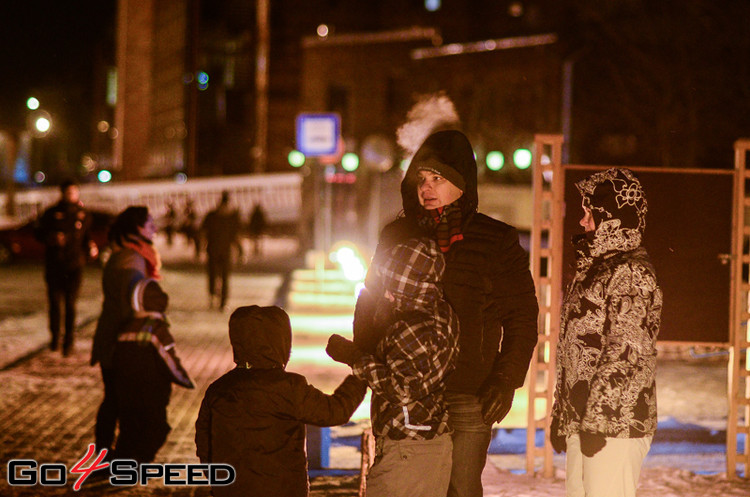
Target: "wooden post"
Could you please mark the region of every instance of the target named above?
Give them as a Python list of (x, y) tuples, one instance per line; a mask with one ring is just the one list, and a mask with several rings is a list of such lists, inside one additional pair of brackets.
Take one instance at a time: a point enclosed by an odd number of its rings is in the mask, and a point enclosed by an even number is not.
[(370, 468), (374, 462), (375, 456), (375, 439), (371, 427), (363, 431), (361, 438), (361, 458), (360, 479), (360, 483), (358, 497), (366, 497), (366, 478)]
[[(747, 359), (750, 354), (750, 336), (748, 332), (748, 319), (750, 319), (749, 298), (750, 284), (743, 274), (743, 267), (750, 265), (750, 250), (745, 247), (745, 242), (750, 236), (750, 226), (746, 226), (745, 211), (750, 205), (745, 183), (750, 179), (746, 166), (746, 158), (750, 148), (750, 139), (735, 141), (734, 207), (732, 225), (733, 229), (732, 238), (730, 310), (730, 338), (728, 372), (728, 386), (729, 406), (726, 447), (727, 473), (728, 479), (737, 476), (737, 464), (743, 465), (744, 478), (750, 478), (748, 471), (750, 467), (750, 411), (750, 364)], [(740, 432), (745, 435), (744, 454), (737, 454), (737, 436)], [(746, 355), (745, 366), (741, 365), (741, 355), (744, 349)], [(740, 420), (741, 408), (744, 413)]]
[(255, 125), (256, 129), (255, 144), (252, 151), (253, 159), (253, 172), (258, 173), (265, 172), (267, 164), (268, 118), (268, 95), (269, 75), (270, 31), (269, 14), (270, 4), (269, 0), (257, 0), (256, 6), (257, 24), (256, 67), (256, 78), (256, 108)]
[[(537, 298), (540, 308), (538, 326), (539, 333), (538, 342), (529, 370), (526, 464), (527, 474), (534, 474), (536, 470), (536, 460), (539, 456), (543, 461), (543, 476), (551, 478), (554, 474), (552, 449), (548, 433), (549, 419), (553, 398), (556, 372), (555, 367), (556, 348), (559, 332), (562, 278), (562, 244), (564, 205), (564, 173), (561, 161), (563, 139), (562, 135), (535, 135), (533, 174), (534, 214), (532, 227), (531, 250), (532, 276), (536, 284)], [(538, 428), (545, 432), (543, 447), (536, 447), (535, 437)], [(537, 412), (536, 399), (544, 399), (544, 409)], [(544, 153), (548, 147), (549, 155)]]

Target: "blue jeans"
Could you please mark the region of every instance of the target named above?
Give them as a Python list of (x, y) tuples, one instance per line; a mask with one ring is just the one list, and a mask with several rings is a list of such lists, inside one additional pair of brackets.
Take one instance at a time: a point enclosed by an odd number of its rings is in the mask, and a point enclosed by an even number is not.
[(480, 401), (475, 395), (446, 392), (446, 399), (449, 416), (449, 423), (453, 431), (453, 452), (451, 478), (447, 497), (481, 497), (483, 493), (481, 477), (487, 458), (487, 453), (492, 436), (492, 427), (483, 422)]

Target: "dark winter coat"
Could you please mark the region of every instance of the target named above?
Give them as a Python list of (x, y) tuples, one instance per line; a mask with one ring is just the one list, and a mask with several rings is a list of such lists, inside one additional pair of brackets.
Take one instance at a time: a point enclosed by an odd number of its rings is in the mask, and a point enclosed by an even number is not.
[(209, 386), (202, 403), (196, 423), (196, 452), (202, 462), (229, 463), (236, 469), (236, 481), (229, 486), (212, 488), (215, 496), (252, 496), (305, 497), (308, 491), (307, 463), (305, 449), (305, 425), (330, 426), (346, 423), (364, 397), (366, 385), (349, 375), (332, 395), (327, 395), (308, 383), (303, 376), (285, 371), (291, 348), (291, 329), (288, 316), (279, 308), (263, 308), (251, 306), (236, 310), (229, 322), (230, 338), (238, 367), (224, 375)]
[(71, 203), (62, 200), (47, 209), (41, 217), (36, 228), (36, 236), (45, 246), (45, 264), (47, 272), (58, 270), (68, 271), (79, 269), (85, 265), (90, 243), (89, 233), (91, 222), (91, 218), (81, 202)]
[(614, 438), (639, 438), (655, 434), (657, 421), (655, 375), (656, 369), (656, 341), (660, 323), (662, 296), (653, 267), (646, 251), (641, 245), (647, 207), (640, 184), (630, 171), (614, 168), (594, 175), (576, 185), (583, 196), (583, 205), (592, 211), (596, 227), (595, 231), (577, 239), (578, 258), (576, 275), (565, 295), (561, 315), (561, 327), (557, 353), (557, 383), (552, 415), (559, 420), (558, 437), (586, 432)]
[(462, 240), (454, 242), (445, 256), (446, 268), (443, 278), (444, 294), (458, 315), (460, 328), (459, 353), (456, 369), (447, 379), (447, 390), (462, 393), (475, 394), (484, 380), (492, 373), (503, 378), (511, 388), (517, 388), (523, 385), (533, 350), (537, 342), (537, 322), (538, 308), (533, 280), (530, 275), (528, 253), (520, 246), (517, 231), (511, 226), (477, 212), (478, 202), (476, 164), (470, 144), (462, 133), (450, 130), (437, 132), (429, 136), (414, 157), (401, 185), (404, 215), (384, 228), (378, 248), (378, 253), (400, 241), (424, 230), (418, 223), (421, 207), (418, 200), (416, 179), (420, 160), (436, 160), (449, 165), (461, 174), (465, 181), (464, 193), (459, 200), (462, 213)]
[(132, 248), (116, 248), (112, 253), (104, 268), (102, 277), (103, 297), (102, 311), (98, 320), (93, 341), (91, 360), (92, 365), (100, 362), (103, 368), (108, 369), (114, 366), (113, 357), (118, 334), (133, 316), (133, 311), (130, 299), (131, 292), (136, 283), (147, 276), (147, 268), (145, 259)]
[(202, 230), (205, 235), (207, 244), (206, 249), (209, 257), (228, 258), (233, 245), (238, 245), (237, 237), (241, 226), (239, 218), (239, 213), (225, 205), (221, 206), (207, 214), (203, 222)]

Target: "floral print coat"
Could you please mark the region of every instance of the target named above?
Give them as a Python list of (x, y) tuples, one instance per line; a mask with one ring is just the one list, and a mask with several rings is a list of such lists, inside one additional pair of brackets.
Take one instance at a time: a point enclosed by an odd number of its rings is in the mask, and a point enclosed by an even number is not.
[(557, 383), (552, 415), (559, 419), (559, 435), (565, 436), (585, 432), (616, 438), (638, 438), (654, 435), (657, 422), (655, 375), (656, 367), (656, 341), (660, 323), (662, 296), (653, 267), (646, 251), (641, 245), (647, 207), (640, 183), (630, 170), (613, 168), (587, 178), (576, 185), (583, 197), (583, 206), (593, 213), (596, 229), (574, 240), (578, 254), (576, 274), (565, 295), (561, 315), (561, 327), (557, 353)]

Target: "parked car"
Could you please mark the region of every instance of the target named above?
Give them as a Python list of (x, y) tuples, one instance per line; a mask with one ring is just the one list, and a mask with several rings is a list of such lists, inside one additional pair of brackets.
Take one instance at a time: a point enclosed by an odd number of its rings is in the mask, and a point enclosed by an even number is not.
[[(0, 229), (0, 264), (7, 264), (17, 260), (43, 261), (45, 249), (43, 244), (35, 238), (35, 232), (36, 219), (32, 219), (24, 223), (12, 224)], [(99, 250), (98, 260), (103, 263), (108, 254), (107, 245), (107, 233), (110, 225), (115, 218), (112, 214), (101, 211), (88, 211), (92, 217), (90, 237), (96, 244)]]

